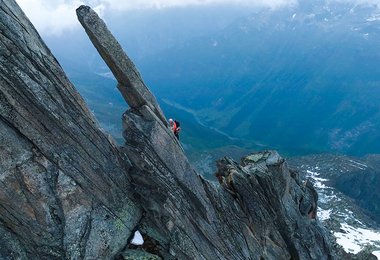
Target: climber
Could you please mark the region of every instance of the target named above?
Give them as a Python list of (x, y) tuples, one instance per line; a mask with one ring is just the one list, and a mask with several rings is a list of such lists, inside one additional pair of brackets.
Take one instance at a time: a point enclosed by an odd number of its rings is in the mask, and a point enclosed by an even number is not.
[(181, 129), (180, 126), (180, 122), (176, 120), (174, 120), (170, 118), (169, 120), (169, 124), (171, 128), (171, 129), (178, 140), (179, 140), (179, 133)]

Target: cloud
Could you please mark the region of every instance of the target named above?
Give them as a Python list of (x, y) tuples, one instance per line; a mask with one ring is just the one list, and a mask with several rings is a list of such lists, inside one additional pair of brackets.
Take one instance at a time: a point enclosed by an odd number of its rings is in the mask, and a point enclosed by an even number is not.
[[(80, 5), (87, 4), (88, 1), (78, 0), (69, 0), (71, 1), (63, 0), (16, 0), (16, 1), (34, 25), (39, 32), (49, 35), (58, 35), (62, 34), (65, 30), (69, 30), (74, 28), (79, 27), (75, 11)], [(100, 3), (94, 6), (93, 5), (94, 10), (101, 14), (105, 10), (105, 6)]]
[[(273, 9), (291, 5), (296, 5), (299, 0), (16, 0), (21, 7), (36, 27), (40, 33), (50, 35), (59, 35), (68, 30), (79, 28), (79, 24), (76, 17), (75, 9), (83, 4), (91, 6), (100, 16), (117, 11), (129, 11), (139, 9), (161, 9), (170, 7), (198, 6), (206, 5), (225, 4), (243, 5), (251, 7), (267, 7)], [(348, 2), (358, 4), (368, 3), (376, 5), (380, 8), (380, 0), (325, 0), (327, 1)], [(310, 2), (315, 0), (306, 0)]]
[(234, 4), (254, 6), (263, 6), (273, 8), (279, 7), (291, 4), (295, 4), (298, 0), (136, 0), (130, 1), (108, 0), (104, 0), (103, 2), (107, 3), (112, 9), (125, 10), (137, 9), (154, 8), (160, 9), (170, 7), (180, 7), (192, 5), (199, 5), (222, 4)]
[(170, 7), (182, 7), (192, 5), (229, 4), (234, 4), (247, 5), (257, 7), (264, 7), (275, 8), (297, 3), (297, 0), (123, 0), (125, 1), (117, 0), (15, 0), (17, 2), (38, 30), (41, 33), (49, 35), (59, 35), (65, 32), (65, 30), (71, 30), (80, 27), (76, 17), (75, 9), (83, 4), (90, 5), (101, 17), (104, 13), (116, 11), (127, 11), (139, 9), (155, 8), (160, 9)]
[(55, 1), (33, 0), (16, 0), (19, 5), (23, 10), (35, 26), (40, 32), (50, 32), (47, 34), (60, 34), (66, 28), (70, 28), (75, 27), (77, 23), (75, 20), (75, 12), (73, 10), (80, 5), (84, 3), (79, 0), (75, 0), (68, 3), (63, 1)]

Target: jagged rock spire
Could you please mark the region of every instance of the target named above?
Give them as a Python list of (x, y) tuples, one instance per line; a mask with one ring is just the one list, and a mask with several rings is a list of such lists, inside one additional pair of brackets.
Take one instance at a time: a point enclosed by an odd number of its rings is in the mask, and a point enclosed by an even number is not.
[(133, 63), (123, 50), (121, 46), (108, 29), (106, 25), (90, 7), (82, 5), (77, 10), (78, 19), (85, 29), (90, 39), (114, 75), (118, 82), (118, 88), (124, 98), (131, 108), (139, 108), (145, 105), (147, 105), (166, 126), (167, 122), (161, 109), (155, 98), (145, 84)]
[[(313, 217), (316, 210), (316, 198), (313, 187), (303, 187), (295, 173), (289, 170), (285, 161), (275, 152), (269, 151), (246, 157), (240, 165), (227, 158), (220, 161), (217, 175), (221, 185), (205, 180), (194, 171), (183, 152), (178, 145), (175, 138), (162, 123), (161, 113), (157, 113), (158, 106), (150, 102), (152, 95), (143, 84), (142, 88), (134, 88), (132, 93), (122, 92), (126, 100), (133, 100), (148, 93), (149, 99), (144, 99), (125, 112), (123, 118), (125, 143), (121, 150), (127, 154), (133, 165), (134, 170), (130, 172), (140, 204), (144, 208), (145, 216), (140, 222), (141, 232), (157, 245), (154, 251), (167, 259), (328, 259), (333, 257), (324, 231)], [(139, 75), (129, 71), (136, 71), (133, 63), (128, 60), (116, 69), (115, 64), (122, 50), (98, 16), (88, 7), (82, 6), (76, 11), (90, 38), (117, 78), (123, 78), (123, 84), (130, 82), (143, 83)], [(115, 61), (109, 62), (110, 57), (114, 57)]]

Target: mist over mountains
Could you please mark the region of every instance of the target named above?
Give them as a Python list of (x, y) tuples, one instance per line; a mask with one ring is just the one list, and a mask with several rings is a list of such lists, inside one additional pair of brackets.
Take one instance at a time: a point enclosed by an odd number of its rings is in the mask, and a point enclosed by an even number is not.
[[(127, 16), (121, 13), (105, 19), (137, 64), (145, 80), (155, 93), (166, 111), (184, 121), (183, 142), (192, 144), (197, 149), (219, 146), (208, 140), (220, 139), (222, 143), (241, 145), (253, 150), (260, 144), (265, 147), (273, 147), (290, 154), (301, 154), (325, 152), (337, 152), (359, 155), (379, 152), (380, 144), (380, 106), (378, 102), (380, 92), (378, 63), (380, 59), (378, 50), (380, 12), (376, 5), (351, 3), (336, 1), (300, 1), (298, 5), (279, 9), (248, 10), (240, 7), (180, 8), (140, 11)], [(94, 49), (77, 46), (71, 49), (68, 39), (62, 47), (62, 40), (47, 39), (54, 52), (72, 79), (106, 128), (118, 127), (118, 119), (104, 115), (97, 99), (107, 99), (109, 106), (122, 110), (120, 97), (111, 93), (115, 85), (102, 62), (96, 57)], [(89, 77), (93, 79), (94, 84), (89, 84)], [(86, 54), (83, 49), (94, 50)], [(197, 126), (201, 131), (192, 131)], [(74, 35), (64, 35), (68, 38)]]
[(153, 77), (152, 86), (158, 85), (167, 98), (174, 99), (186, 107), (191, 107), (204, 121), (233, 136), (251, 139), (270, 145), (276, 145), (299, 153), (308, 152), (333, 151), (356, 154), (375, 153), (380, 146), (378, 129), (379, 115), (378, 97), (380, 93), (378, 82), (378, 66), (379, 56), (377, 50), (379, 21), (374, 18), (376, 9), (371, 6), (325, 5), (301, 6), (296, 9), (285, 9), (274, 11), (265, 11), (237, 20), (225, 29), (212, 37), (192, 41), (187, 46), (172, 50), (149, 60), (146, 65), (165, 64), (164, 60), (170, 60), (171, 64), (161, 66), (148, 78)]

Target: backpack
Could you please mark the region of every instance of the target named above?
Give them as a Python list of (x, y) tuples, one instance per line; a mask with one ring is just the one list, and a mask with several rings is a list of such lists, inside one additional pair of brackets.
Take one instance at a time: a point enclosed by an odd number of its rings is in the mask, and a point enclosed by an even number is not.
[(180, 122), (176, 120), (174, 120), (174, 121), (176, 125), (175, 135), (176, 134), (178, 134), (181, 129), (180, 126)]

